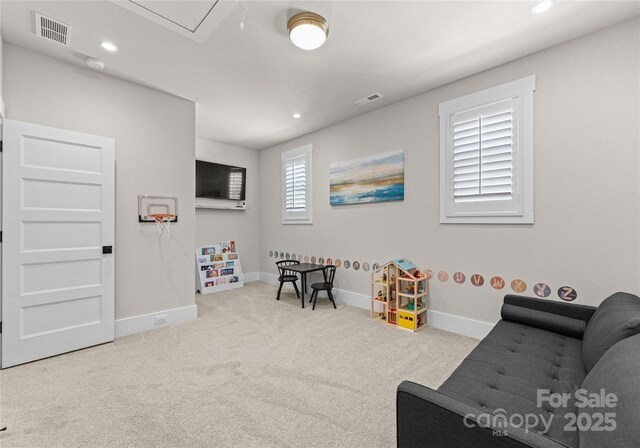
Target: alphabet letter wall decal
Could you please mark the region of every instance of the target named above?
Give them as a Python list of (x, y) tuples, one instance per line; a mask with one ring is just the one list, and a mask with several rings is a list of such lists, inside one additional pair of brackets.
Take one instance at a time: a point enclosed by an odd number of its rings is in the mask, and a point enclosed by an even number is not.
[(527, 287), (526, 283), (522, 280), (518, 279), (516, 279), (511, 282), (511, 287), (514, 292), (519, 293), (526, 291)]
[(455, 274), (454, 272), (453, 278), (456, 283), (460, 284), (464, 283), (466, 279), (465, 275), (461, 272), (456, 272)]
[(484, 283), (484, 279), (482, 275), (478, 274), (473, 274), (470, 279), (471, 283), (475, 286), (478, 287), (482, 286)]
[(545, 298), (549, 296), (551, 292), (551, 288), (546, 284), (544, 283), (537, 283), (534, 287), (534, 291), (537, 296), (543, 298)]
[(567, 286), (562, 286), (564, 287), (559, 288), (558, 293), (559, 298), (565, 301), (571, 301), (575, 300), (577, 296), (577, 292), (572, 288)]
[(505, 284), (505, 280), (499, 276), (495, 276), (491, 278), (490, 283), (493, 288), (497, 290), (500, 290), (504, 288)]

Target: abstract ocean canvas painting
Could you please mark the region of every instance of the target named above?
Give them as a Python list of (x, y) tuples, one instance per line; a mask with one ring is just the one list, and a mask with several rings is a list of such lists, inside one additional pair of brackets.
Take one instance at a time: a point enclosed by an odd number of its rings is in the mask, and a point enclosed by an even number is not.
[(330, 205), (340, 205), (404, 200), (404, 150), (399, 150), (380, 154), (360, 159), (335, 163), (330, 166)]

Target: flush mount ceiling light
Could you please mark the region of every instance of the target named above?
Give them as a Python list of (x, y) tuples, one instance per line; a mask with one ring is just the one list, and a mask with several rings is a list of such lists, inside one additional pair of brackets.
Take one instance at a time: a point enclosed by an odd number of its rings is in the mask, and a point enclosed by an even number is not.
[(117, 51), (118, 49), (116, 45), (111, 42), (107, 41), (101, 41), (100, 44), (102, 48), (108, 51), (113, 52)]
[(324, 44), (328, 35), (328, 25), (324, 17), (312, 12), (302, 12), (295, 15), (290, 18), (287, 25), (291, 42), (298, 47), (304, 50), (313, 50), (318, 48)]
[(532, 12), (536, 14), (540, 14), (547, 11), (548, 10), (553, 6), (553, 0), (545, 0), (538, 3), (532, 8)]
[(295, 119), (297, 119), (301, 118), (301, 114), (297, 113), (295, 113), (291, 116)]

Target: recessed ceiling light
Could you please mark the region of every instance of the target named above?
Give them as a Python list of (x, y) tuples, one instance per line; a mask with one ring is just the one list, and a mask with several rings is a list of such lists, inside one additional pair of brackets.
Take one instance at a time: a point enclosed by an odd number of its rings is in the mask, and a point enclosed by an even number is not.
[(312, 12), (302, 12), (295, 15), (290, 18), (287, 25), (291, 42), (298, 47), (305, 50), (313, 50), (318, 48), (324, 44), (328, 35), (328, 25), (324, 17)]
[(545, 0), (538, 3), (532, 8), (532, 12), (536, 14), (539, 14), (545, 12), (550, 9), (553, 5), (553, 0)]
[(301, 118), (301, 114), (297, 113), (295, 113), (291, 116), (296, 119), (297, 119)]
[(102, 48), (108, 51), (113, 52), (117, 51), (118, 49), (116, 45), (115, 46), (112, 42), (106, 41), (101, 41), (100, 44)]

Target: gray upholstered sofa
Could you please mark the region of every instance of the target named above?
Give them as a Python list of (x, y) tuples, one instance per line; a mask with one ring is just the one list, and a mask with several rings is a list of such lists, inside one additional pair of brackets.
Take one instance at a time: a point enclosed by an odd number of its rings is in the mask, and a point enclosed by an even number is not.
[(632, 294), (617, 293), (604, 300), (598, 308), (510, 295), (505, 297), (501, 313), (502, 319), (437, 391), (408, 381), (401, 383), (397, 391), (397, 448), (423, 448), (441, 447), (464, 448), (492, 447), (599, 448), (640, 448), (640, 298)]

